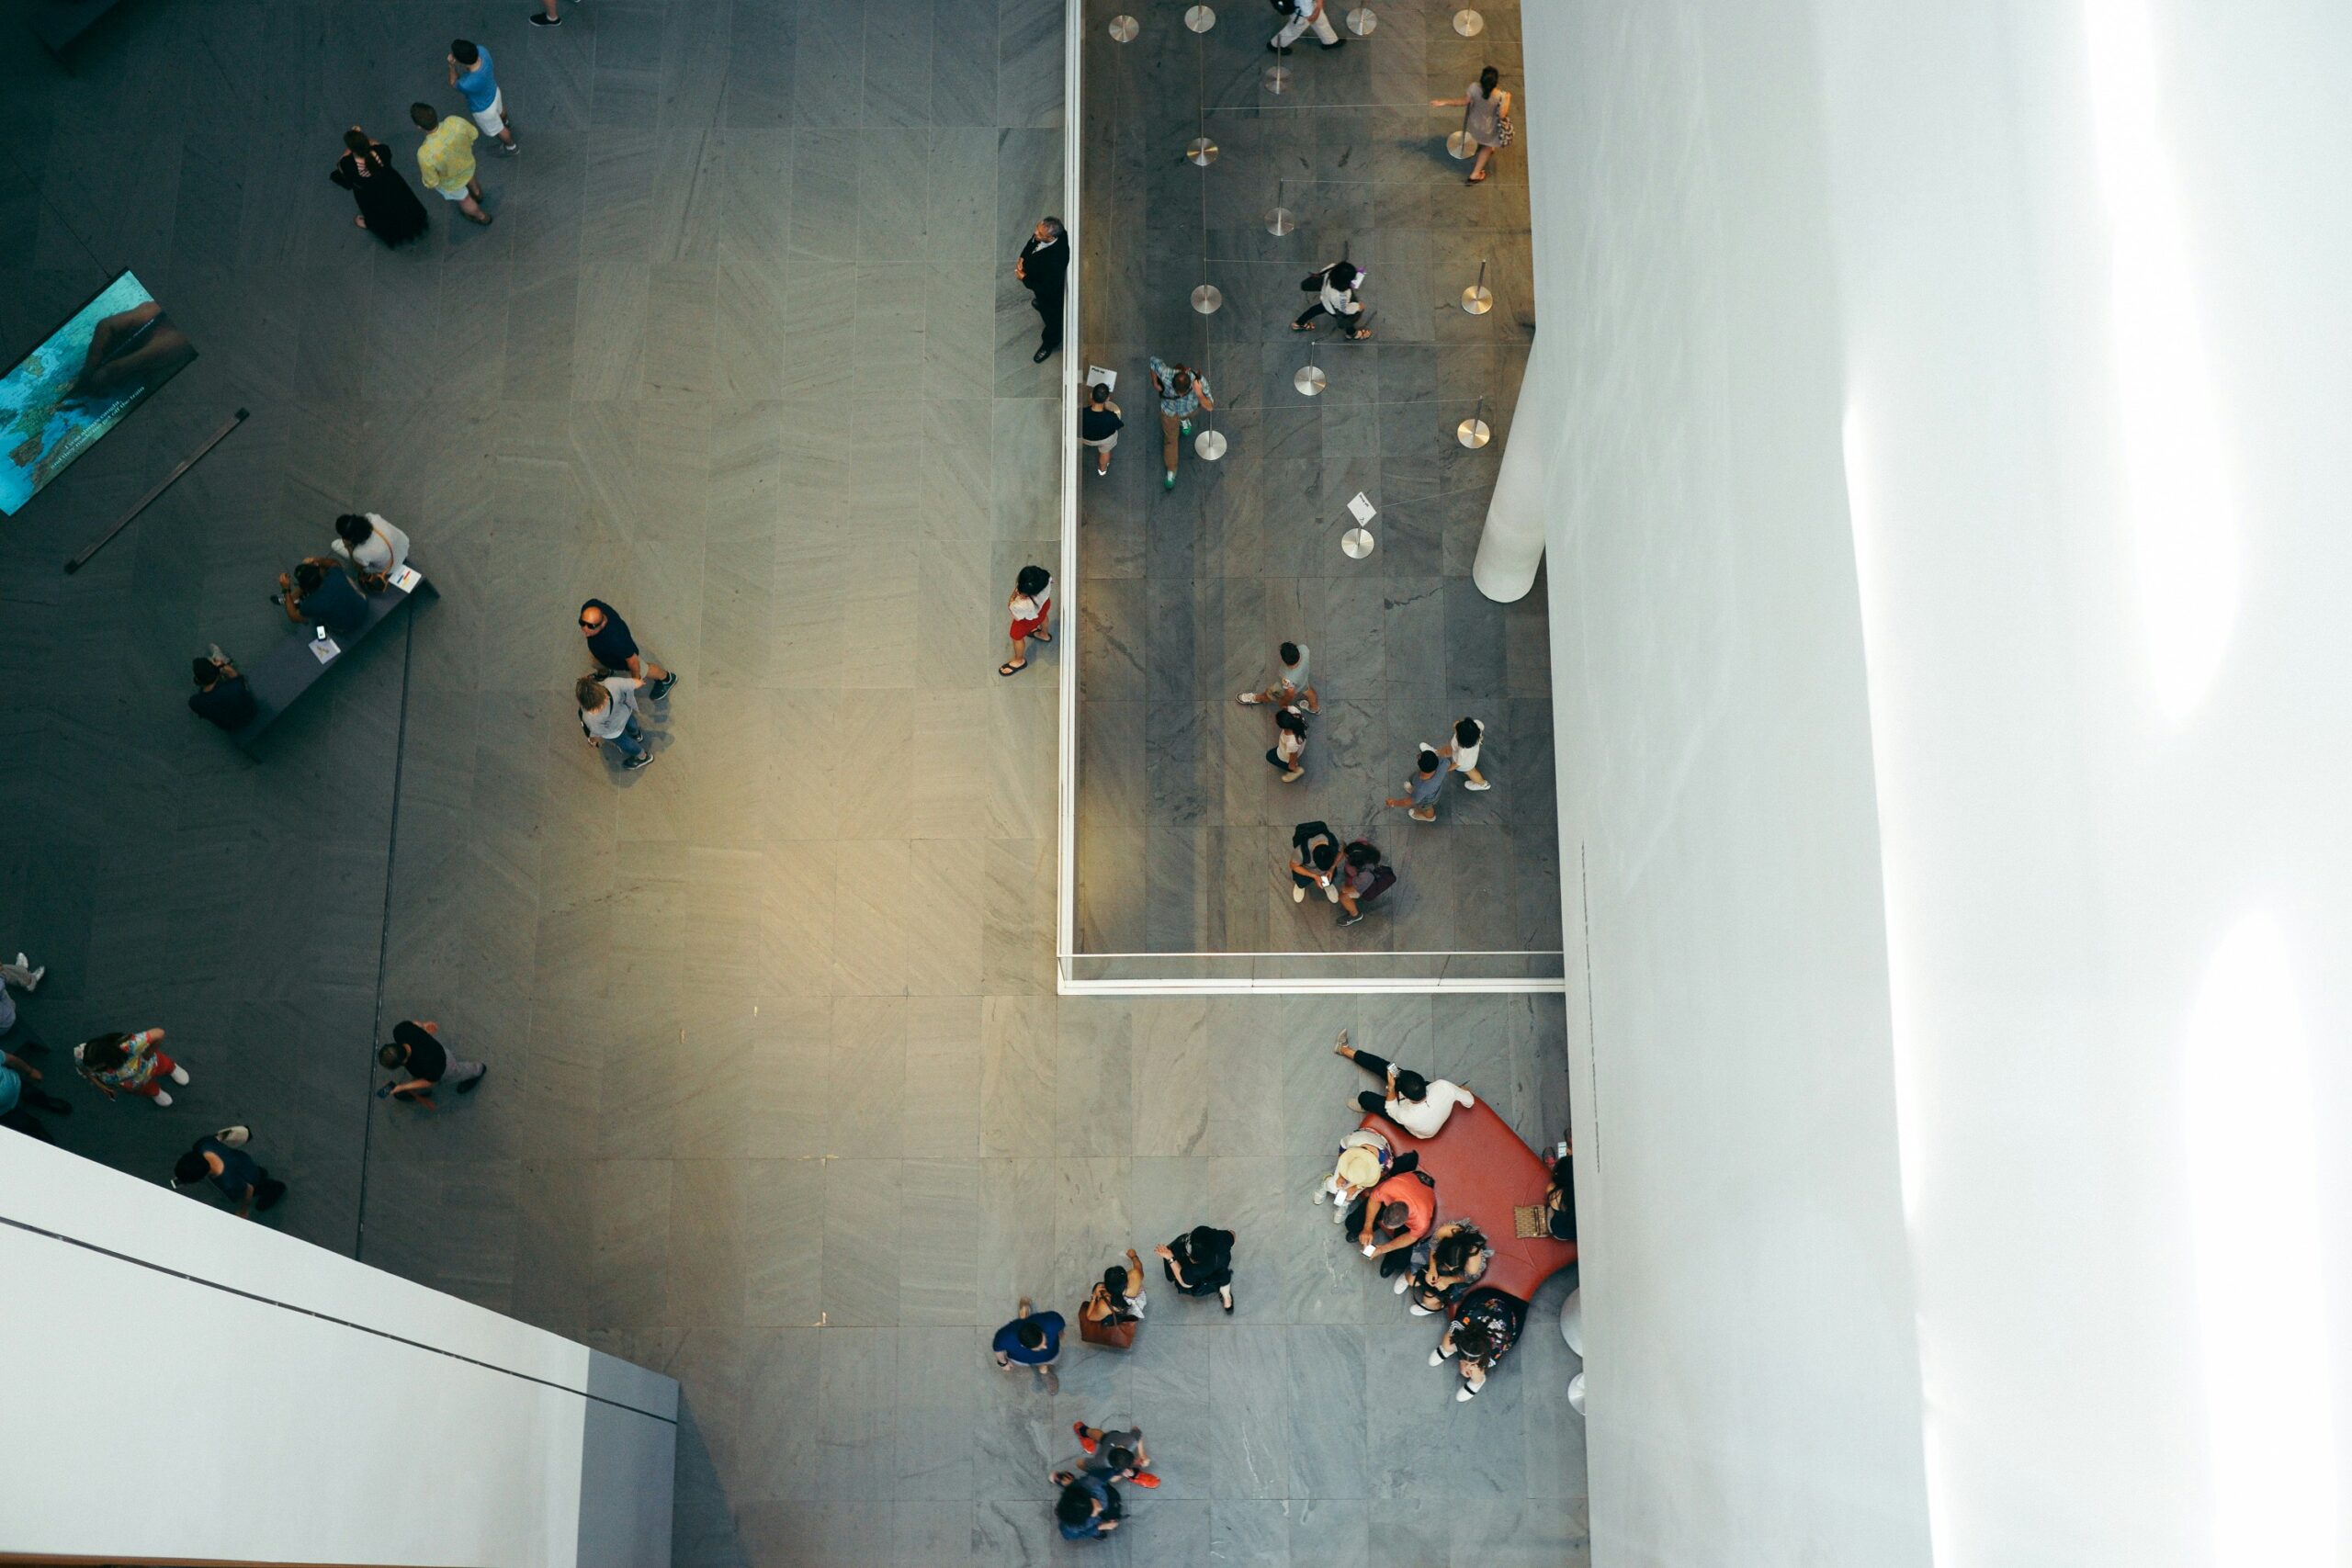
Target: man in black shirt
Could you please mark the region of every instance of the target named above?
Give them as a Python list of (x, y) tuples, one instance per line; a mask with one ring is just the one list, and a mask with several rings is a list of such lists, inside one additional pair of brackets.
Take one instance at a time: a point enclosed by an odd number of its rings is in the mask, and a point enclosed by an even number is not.
[(227, 656), (216, 652), (212, 657), (198, 657), (192, 662), (197, 691), (187, 698), (190, 710), (229, 732), (241, 728), (254, 716), (256, 705), (246, 681)]
[(582, 604), (577, 619), (591, 653), (604, 672), (629, 674), (647, 682), (646, 698), (657, 700), (665, 696), (678, 678), (657, 662), (643, 656), (624, 618), (607, 604), (594, 598)]
[(1055, 217), (1041, 218), (1016, 262), (1015, 275), (1032, 295), (1032, 304), (1043, 319), (1042, 341), (1032, 361), (1042, 363), (1061, 346), (1066, 278), (1069, 257), (1064, 225)]
[(451, 1056), (437, 1038), (437, 1024), (428, 1021), (405, 1021), (396, 1025), (393, 1041), (379, 1047), (379, 1064), (396, 1074), (406, 1074), (378, 1089), (378, 1097), (394, 1099), (432, 1107), (431, 1091), (437, 1087), (448, 1087), (462, 1094), (472, 1093), (487, 1071), (485, 1065)]

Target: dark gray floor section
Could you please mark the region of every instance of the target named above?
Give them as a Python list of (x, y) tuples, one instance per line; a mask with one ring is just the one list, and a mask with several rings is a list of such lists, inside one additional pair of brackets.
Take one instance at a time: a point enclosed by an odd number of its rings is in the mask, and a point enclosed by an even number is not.
[[(1557, 951), (1560, 912), (1544, 594), (1498, 606), (1468, 577), (1532, 330), (1525, 161), (1514, 151), (1475, 189), (1443, 144), (1461, 111), (1430, 107), (1493, 63), (1520, 92), (1516, 6), (1488, 6), (1485, 36), (1461, 39), (1439, 0), (1380, 6), (1376, 30), (1328, 51), (1308, 38), (1293, 50), (1287, 90), (1270, 93), (1263, 8), (1230, 6), (1203, 36), (1154, 8), (1140, 37), (1122, 45), (1107, 30), (1116, 0), (1089, 0), (1083, 339), (1087, 361), (1116, 369), (1127, 428), (1108, 478), (1081, 481), (1082, 657), (1078, 931), (1080, 952)], [(1320, 899), (1294, 906), (1284, 868), (1293, 824), (1316, 818), (1379, 843), (1401, 876), (1381, 916), (1342, 931)], [(1238, 706), (1236, 694), (1267, 684), (1283, 639), (1308, 645), (1324, 713), (1312, 725), (1306, 778), (1285, 786), (1265, 761), (1272, 710)], [(1289, 330), (1304, 275), (1345, 254), (1366, 269), (1374, 340), (1342, 344), (1323, 324), (1311, 341), (1328, 388), (1310, 399), (1293, 385), (1311, 342)], [(1181, 442), (1177, 489), (1162, 492), (1161, 430), (1145, 373), (1149, 354), (1206, 373), (1229, 450), (1212, 463)], [(1435, 825), (1417, 825), (1382, 802), (1402, 792), (1417, 743), (1439, 743), (1464, 714), (1487, 723), (1486, 795), (1448, 788)], [(1374, 556), (1354, 561), (1338, 548), (1348, 499), (1361, 491), (1380, 509)], [(1453, 436), (1482, 399), (1497, 440), (1474, 453)], [(1485, 262), (1497, 308), (1475, 318), (1456, 304)], [(1204, 317), (1189, 298), (1203, 280), (1223, 291), (1223, 308)], [(1179, 155), (1204, 132), (1220, 150), (1205, 169)], [(1295, 231), (1272, 236), (1262, 219), (1278, 203), (1295, 214)]]
[[(239, 1120), (294, 1192), (273, 1224), (677, 1375), (685, 1388), (679, 1562), (1026, 1564), (1058, 1557), (1044, 1483), (1076, 1416), (1139, 1416), (1170, 1480), (1091, 1561), (1562, 1563), (1583, 1554), (1583, 1458), (1548, 1288), (1525, 1346), (1487, 1400), (1457, 1407), (1424, 1359), (1431, 1336), (1344, 1254), (1306, 1192), (1346, 1118), (1335, 1031), (1467, 1079), (1539, 1141), (1566, 1124), (1564, 1024), (1557, 998), (1080, 999), (1052, 994), (1054, 680), (996, 679), (1001, 604), (1014, 568), (1050, 551), (1058, 408), (1009, 265), (1012, 239), (1059, 182), (1060, 11), (1047, 0), (584, 5), (552, 32), (526, 27), (521, 6), (137, 3), (106, 26), (69, 77), (30, 51), (0, 49), (0, 343), (28, 346), (121, 265), (154, 286), (203, 356), (0, 532), (0, 645), (20, 682), (0, 771), (0, 940), (52, 965), (24, 1025), (62, 1047), (101, 1028), (164, 1024), (196, 1076), (175, 1108), (106, 1102), (70, 1081), (69, 1147), (154, 1178), (196, 1134)], [(186, 659), (210, 639), (244, 652), (280, 634), (269, 582), (355, 505), (410, 526), (442, 592), (399, 635), (364, 648), (248, 761), (181, 709)], [(381, 253), (323, 175), (354, 117), (407, 152), (406, 103), (447, 97), (439, 59), (460, 32), (493, 49), (526, 151), (482, 170), (497, 224)], [(1074, 1351), (1058, 1400), (1004, 1386), (981, 1348), (1023, 1291), (1066, 1310), (1116, 1251), (1212, 1217), (1242, 1233), (1241, 1308), (1233, 1320), (1168, 1303), (1125, 1360)], [(682, 671), (654, 768), (623, 778), (581, 745), (565, 687), (581, 664), (571, 611), (591, 591), (622, 603), (654, 654)], [(478, 1097), (426, 1115), (369, 1099), (380, 969), (384, 1016), (433, 1016), (493, 1071)], [(78, 578), (57, 565), (239, 404), (254, 417)]]

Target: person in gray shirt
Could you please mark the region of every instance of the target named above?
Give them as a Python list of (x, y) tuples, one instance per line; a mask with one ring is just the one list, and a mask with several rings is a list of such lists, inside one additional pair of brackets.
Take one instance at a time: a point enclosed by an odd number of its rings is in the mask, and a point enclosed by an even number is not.
[(576, 682), (575, 691), (582, 729), (592, 749), (609, 741), (623, 754), (626, 768), (633, 770), (647, 766), (652, 759), (638, 717), (638, 693), (647, 682), (628, 675), (610, 675), (603, 677), (584, 676)]
[(1437, 798), (1446, 774), (1453, 771), (1453, 762), (1425, 743), (1419, 745), (1415, 776), (1407, 781), (1408, 795), (1385, 799), (1387, 807), (1406, 808), (1414, 820), (1426, 823), (1435, 821)]

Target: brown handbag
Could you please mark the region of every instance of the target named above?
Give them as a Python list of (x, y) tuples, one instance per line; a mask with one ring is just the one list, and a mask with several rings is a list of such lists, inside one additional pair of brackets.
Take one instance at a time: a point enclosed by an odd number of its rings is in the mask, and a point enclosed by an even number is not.
[(1123, 1350), (1131, 1348), (1140, 1319), (1131, 1316), (1123, 1316), (1099, 1321), (1087, 1316), (1082, 1309), (1080, 1317), (1080, 1328), (1082, 1340), (1087, 1343)]

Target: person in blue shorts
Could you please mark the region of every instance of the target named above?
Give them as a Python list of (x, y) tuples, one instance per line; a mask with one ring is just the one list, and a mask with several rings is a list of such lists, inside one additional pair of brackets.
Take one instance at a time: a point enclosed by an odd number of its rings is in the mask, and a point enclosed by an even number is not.
[(1016, 1317), (1001, 1327), (992, 1338), (991, 1350), (1001, 1370), (1010, 1371), (1015, 1365), (1035, 1369), (1049, 1393), (1058, 1393), (1058, 1377), (1052, 1365), (1058, 1358), (1065, 1324), (1062, 1314), (1050, 1311), (1036, 1314), (1029, 1298), (1023, 1297), (1019, 1301)]

